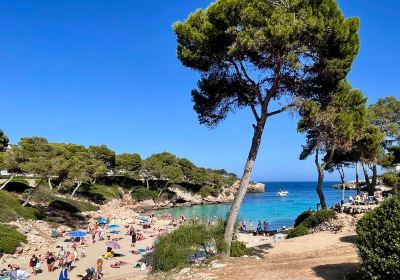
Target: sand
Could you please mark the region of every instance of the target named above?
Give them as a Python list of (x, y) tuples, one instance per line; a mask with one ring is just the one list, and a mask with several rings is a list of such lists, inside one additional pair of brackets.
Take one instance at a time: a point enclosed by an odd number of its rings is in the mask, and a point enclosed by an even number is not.
[[(131, 248), (131, 236), (126, 234), (126, 229), (123, 224), (119, 224), (120, 234), (111, 234), (111, 238), (123, 238), (117, 241), (120, 245), (121, 249), (114, 250), (116, 253), (123, 254), (123, 257), (116, 257), (111, 260), (104, 260), (103, 269), (104, 277), (101, 279), (123, 279), (127, 278), (132, 279), (144, 279), (150, 270), (140, 271), (140, 269), (134, 267), (142, 257), (142, 255), (132, 254), (128, 252), (134, 248)], [(90, 267), (96, 267), (96, 262), (98, 257), (106, 253), (106, 241), (97, 241), (99, 239), (96, 237), (96, 243), (92, 244), (91, 236), (87, 235), (87, 240), (85, 248), (86, 253), (86, 257), (72, 263), (73, 268), (69, 275), (71, 280), (80, 279), (79, 275), (86, 275), (85, 270)], [(145, 240), (137, 241), (135, 249), (150, 247), (152, 246), (158, 233), (158, 229), (168, 229), (170, 221), (154, 219), (153, 221), (154, 225), (151, 229), (144, 230), (137, 220), (133, 225), (136, 230), (139, 229), (145, 237)], [(53, 272), (47, 272), (47, 264), (43, 262), (42, 267), (43, 271), (35, 276), (32, 273), (30, 279), (45, 280), (58, 279), (60, 271), (59, 267)], [(55, 246), (63, 246), (65, 251), (72, 251), (71, 247), (72, 243), (68, 242), (64, 242), (64, 238), (58, 238), (58, 241), (50, 246), (48, 250), (57, 254), (60, 249)], [(111, 268), (109, 265), (120, 260), (129, 263), (118, 268)], [(32, 272), (26, 264), (23, 268), (30, 273)], [(80, 255), (81, 248), (77, 248)], [(56, 265), (59, 264), (57, 260)]]

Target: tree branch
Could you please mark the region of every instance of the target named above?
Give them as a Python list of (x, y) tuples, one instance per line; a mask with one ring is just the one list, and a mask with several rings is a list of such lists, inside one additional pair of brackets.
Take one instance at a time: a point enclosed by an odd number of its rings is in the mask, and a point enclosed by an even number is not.
[(267, 116), (268, 117), (278, 114), (285, 111), (290, 108), (295, 106), (294, 104), (291, 104), (287, 105), (283, 107), (278, 110), (268, 113)]
[(262, 107), (263, 101), (262, 96), (259, 88), (255, 82), (251, 79), (246, 70), (241, 60), (238, 60), (240, 65), (240, 67), (247, 80), (251, 83), (254, 89), (257, 94), (257, 98), (259, 103), (261, 105), (262, 111), (263, 109), (263, 105)]

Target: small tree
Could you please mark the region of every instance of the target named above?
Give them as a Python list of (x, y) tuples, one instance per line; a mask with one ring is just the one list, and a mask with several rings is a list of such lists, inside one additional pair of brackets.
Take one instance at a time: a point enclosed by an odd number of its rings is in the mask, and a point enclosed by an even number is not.
[(3, 130), (0, 129), (0, 152), (6, 151), (5, 150), (8, 146), (9, 141), (8, 137), (4, 134)]
[(0, 159), (0, 169), (6, 170), (12, 175), (0, 186), (0, 190), (4, 189), (7, 185), (17, 174), (21, 174), (22, 172), (20, 164), (23, 162), (20, 149), (18, 146), (13, 146), (6, 151), (7, 152), (0, 153), (1, 154)]
[[(335, 152), (349, 152), (352, 148), (353, 143), (357, 137), (358, 131), (362, 130), (365, 120), (365, 106), (366, 100), (359, 90), (353, 90), (347, 82), (342, 82), (339, 86), (336, 92), (332, 93), (332, 98), (328, 104), (319, 104), (314, 101), (310, 101), (304, 104), (300, 112), (302, 118), (298, 124), (298, 131), (306, 134), (307, 141), (299, 158), (303, 160), (313, 153), (315, 154), (315, 163), (318, 173), (317, 191), (322, 209), (326, 209), (327, 207), (322, 188), (324, 177), (324, 171), (331, 162)], [(321, 163), (320, 159), (320, 153), (326, 153)]]
[(116, 169), (117, 173), (119, 173), (129, 177), (136, 178), (138, 177), (142, 166), (142, 163), (141, 156), (138, 154), (122, 153), (124, 154), (117, 155), (116, 158)]
[(92, 145), (93, 146), (89, 146), (88, 151), (93, 155), (94, 159), (101, 161), (105, 164), (107, 168), (111, 170), (115, 168), (116, 155), (115, 152), (110, 149), (105, 145), (96, 146)]
[[(358, 18), (345, 19), (335, 0), (317, 1), (299, 1), (295, 0), (279, 1), (251, 0), (218, 0), (204, 10), (199, 9), (185, 20), (174, 25), (178, 43), (177, 51), (179, 60), (186, 66), (198, 71), (201, 77), (198, 83), (198, 88), (192, 91), (195, 110), (198, 114), (200, 123), (213, 127), (225, 119), (229, 112), (246, 107), (250, 108), (255, 120), (252, 141), (237, 194), (231, 208), (225, 232), (228, 255), (240, 206), (247, 190), (267, 119), (296, 105), (296, 100), (312, 98), (321, 99), (336, 86), (339, 81), (345, 78), (358, 51)], [(287, 103), (275, 111), (271, 109), (272, 102), (279, 101)]]

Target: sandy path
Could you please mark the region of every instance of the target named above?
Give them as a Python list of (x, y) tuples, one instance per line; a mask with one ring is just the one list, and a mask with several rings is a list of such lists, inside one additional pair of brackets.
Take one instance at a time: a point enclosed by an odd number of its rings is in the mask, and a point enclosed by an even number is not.
[[(126, 235), (126, 229), (121, 225), (120, 234), (112, 234), (111, 237), (123, 238), (118, 241), (122, 249), (114, 250), (116, 253), (123, 254), (123, 257), (117, 257), (112, 260), (104, 260), (103, 271), (104, 275), (103, 279), (108, 279), (112, 280), (117, 279), (143, 279), (147, 276), (147, 272), (143, 272), (136, 268), (134, 266), (142, 256), (128, 253), (132, 249), (130, 245), (131, 239), (130, 235)], [(106, 252), (106, 241), (97, 241), (94, 245), (90, 240), (85, 248), (86, 252), (86, 257), (72, 264), (73, 268), (69, 275), (71, 280), (80, 279), (77, 275), (86, 275), (85, 270), (89, 267), (96, 267), (96, 262), (98, 257)], [(154, 242), (156, 233), (158, 228), (166, 228), (168, 221), (159, 220), (155, 222), (155, 228), (146, 230), (143, 230), (141, 226), (135, 223), (133, 228), (141, 230), (145, 237), (145, 239), (136, 243), (136, 249), (142, 248), (151, 247)], [(46, 264), (42, 264), (43, 272), (35, 276), (31, 275), (31, 279), (42, 280), (47, 280), (58, 279), (60, 269), (57, 268), (53, 273), (48, 272)], [(61, 241), (65, 238), (59, 238), (59, 241), (52, 245), (49, 249), (57, 254), (59, 250), (56, 246), (62, 246), (66, 251), (71, 250), (71, 243), (68, 243)], [(114, 263), (119, 260), (125, 261), (129, 264), (120, 267), (122, 268), (111, 268), (109, 264)], [(87, 240), (92, 237), (87, 236)], [(78, 251), (80, 254), (80, 250), (78, 247)]]
[[(337, 234), (323, 232), (276, 243), (270, 242), (260, 246), (252, 248), (252, 253), (260, 256), (262, 258), (232, 258), (227, 262), (219, 262), (227, 263), (227, 267), (212, 269), (194, 269), (189, 274), (180, 276), (179, 279), (227, 279), (231, 280), (238, 279), (265, 279), (272, 280), (285, 279), (298, 280), (321, 279), (330, 280), (343, 279), (343, 275), (356, 269), (357, 265), (357, 257), (356, 250), (353, 244), (354, 240), (354, 233), (345, 231)], [(207, 274), (206, 278), (201, 276)]]

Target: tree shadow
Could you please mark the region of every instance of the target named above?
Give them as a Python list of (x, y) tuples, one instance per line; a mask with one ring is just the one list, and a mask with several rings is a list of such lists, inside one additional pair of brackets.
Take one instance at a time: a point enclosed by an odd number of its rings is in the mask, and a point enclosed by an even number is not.
[(340, 240), (341, 242), (350, 243), (354, 244), (356, 240), (357, 235), (351, 235), (349, 236), (344, 236), (340, 238)]
[(257, 256), (261, 258), (265, 258), (265, 254), (266, 254), (269, 248), (270, 250), (273, 246), (269, 243), (265, 244), (249, 248), (248, 249), (249, 255)]
[(342, 263), (340, 264), (330, 264), (317, 266), (313, 268), (317, 276), (321, 277), (322, 279), (329, 280), (342, 280), (344, 276), (351, 273), (355, 273), (357, 271), (358, 265), (357, 263)]

